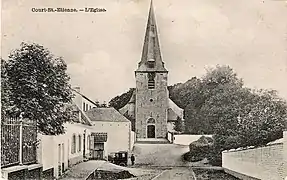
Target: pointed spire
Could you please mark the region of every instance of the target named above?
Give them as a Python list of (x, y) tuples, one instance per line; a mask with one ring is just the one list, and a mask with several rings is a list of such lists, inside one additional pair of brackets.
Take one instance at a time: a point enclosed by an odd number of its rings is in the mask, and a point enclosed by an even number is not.
[(153, 6), (153, 1), (151, 0), (147, 24), (143, 49), (141, 60), (138, 66), (137, 72), (138, 71), (150, 71), (148, 72), (156, 71), (167, 72), (167, 70), (165, 69), (163, 61), (162, 61), (160, 49), (156, 23), (154, 11)]

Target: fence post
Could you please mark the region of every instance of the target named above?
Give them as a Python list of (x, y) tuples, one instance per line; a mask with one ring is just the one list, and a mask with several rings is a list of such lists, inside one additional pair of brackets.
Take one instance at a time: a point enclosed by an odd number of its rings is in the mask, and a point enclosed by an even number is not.
[(19, 130), (20, 128), (19, 143), (19, 165), (23, 165), (23, 161), (22, 163), (23, 159), (23, 123), (22, 114), (20, 114), (20, 126)]

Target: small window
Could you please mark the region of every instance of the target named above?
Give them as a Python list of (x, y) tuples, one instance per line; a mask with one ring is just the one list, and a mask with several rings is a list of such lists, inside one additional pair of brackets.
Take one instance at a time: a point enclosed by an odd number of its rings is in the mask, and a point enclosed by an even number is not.
[(148, 89), (154, 89), (155, 87), (155, 79), (154, 81), (155, 77), (155, 73), (153, 72), (149, 73), (148, 74)]
[(154, 32), (155, 28), (156, 27), (152, 24), (150, 27), (152, 32)]
[(151, 97), (150, 102), (153, 102), (153, 99)]
[(91, 149), (90, 148), (90, 135), (88, 135), (87, 138), (87, 150)]
[(76, 153), (76, 136), (74, 133), (72, 137), (72, 142), (71, 147), (72, 145), (71, 149), (71, 153), (73, 154)]
[(154, 89), (155, 87), (155, 81), (153, 80), (149, 80), (148, 83), (148, 89)]
[(83, 102), (83, 111), (85, 111), (85, 106), (86, 108), (85, 102)]
[(82, 151), (81, 150), (81, 135), (78, 135), (78, 152)]
[(154, 68), (155, 66), (155, 60), (153, 59), (149, 59), (148, 62), (148, 67), (150, 68)]

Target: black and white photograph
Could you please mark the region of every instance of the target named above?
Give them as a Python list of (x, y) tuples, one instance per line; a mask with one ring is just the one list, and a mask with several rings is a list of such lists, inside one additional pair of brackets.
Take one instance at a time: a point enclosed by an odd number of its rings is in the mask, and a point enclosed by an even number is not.
[(287, 0), (69, 0), (2, 0), (1, 5), (1, 166), (0, 180), (8, 180), (287, 180)]

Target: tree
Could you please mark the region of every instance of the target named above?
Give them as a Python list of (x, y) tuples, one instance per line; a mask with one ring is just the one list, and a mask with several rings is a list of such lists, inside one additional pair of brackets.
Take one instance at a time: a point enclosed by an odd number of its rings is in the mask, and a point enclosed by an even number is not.
[(5, 97), (9, 99), (9, 102), (12, 107), (11, 109), (7, 109), (7, 113), (11, 116), (19, 116), (20, 113), (23, 113), (23, 117), (37, 122), (38, 129), (45, 134), (55, 135), (63, 133), (64, 131), (63, 123), (69, 121), (72, 115), (69, 109), (69, 105), (72, 101), (72, 93), (69, 81), (69, 77), (66, 72), (67, 66), (61, 57), (56, 57), (47, 49), (40, 45), (34, 43), (30, 44), (22, 42), (20, 48), (15, 50), (9, 55), (9, 59), (4, 63), (3, 67), (6, 71), (7, 78), (6, 79), (8, 89), (1, 89), (6, 92)]
[(10, 107), (11, 106), (9, 101), (9, 97), (11, 93), (11, 90), (9, 86), (7, 72), (5, 59), (1, 59), (1, 112), (2, 116), (1, 116), (3, 119), (5, 113)]
[(127, 92), (122, 94), (123, 95), (117, 96), (115, 97), (110, 100), (109, 105), (109, 106), (113, 107), (118, 110), (125, 106), (130, 100), (132, 96), (134, 90), (136, 89), (132, 88), (129, 88), (131, 89)]
[(182, 119), (179, 117), (177, 117), (177, 122), (176, 120), (174, 130), (180, 132), (184, 131), (184, 127)]
[(246, 107), (246, 113), (241, 115), (242, 116), (238, 126), (238, 133), (242, 140), (242, 146), (259, 146), (267, 144), (269, 142), (273, 141), (282, 137), (282, 133), (284, 129), (287, 118), (287, 105), (285, 101), (278, 97), (276, 91), (261, 90), (254, 93), (253, 103), (250, 103), (249, 107)]

